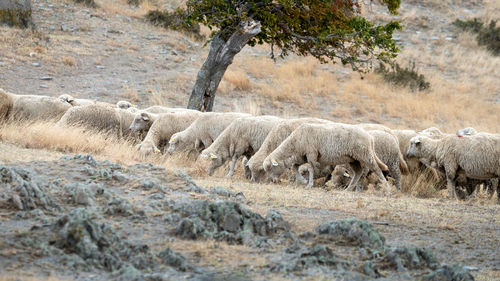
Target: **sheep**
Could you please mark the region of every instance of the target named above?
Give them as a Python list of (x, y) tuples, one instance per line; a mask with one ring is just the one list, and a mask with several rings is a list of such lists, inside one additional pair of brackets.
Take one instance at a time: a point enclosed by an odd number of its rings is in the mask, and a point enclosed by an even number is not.
[(12, 109), (10, 115), (11, 118), (15, 120), (26, 121), (41, 121), (39, 120), (51, 121), (60, 119), (71, 106), (67, 103), (61, 101), (57, 98), (47, 96), (31, 95), (18, 95), (10, 93), (5, 93), (11, 96), (13, 103)]
[[(266, 158), (263, 163), (264, 169), (274, 181), (283, 173), (286, 168), (291, 167), (297, 170), (298, 166), (307, 162), (315, 169), (320, 170), (321, 166), (325, 167), (329, 165), (334, 166), (341, 164), (349, 164), (353, 171), (354, 175), (347, 189), (352, 190), (356, 185), (365, 167), (374, 172), (380, 180), (386, 191), (389, 191), (389, 186), (382, 172), (389, 169), (375, 154), (373, 137), (358, 126), (338, 123), (329, 123), (327, 124), (302, 124), (289, 136), (270, 154)], [(312, 187), (314, 176), (314, 171), (310, 171), (309, 176), (309, 182), (306, 188)]]
[(128, 129), (135, 116), (134, 114), (126, 110), (118, 108), (111, 108), (106, 106), (96, 105), (89, 105), (87, 106), (76, 106), (69, 109), (61, 118), (57, 123), (58, 126), (79, 125), (94, 130), (105, 132), (116, 135), (119, 137), (126, 137), (130, 136)]
[[(166, 111), (161, 113), (151, 113), (144, 110), (132, 111), (135, 115), (134, 119), (129, 128), (132, 131), (143, 131), (147, 132), (151, 126), (155, 121), (161, 114), (181, 112), (190, 112), (195, 113), (199, 112), (199, 111), (182, 108), (169, 108), (170, 111)], [(129, 110), (130, 112), (130, 107)]]
[(259, 149), (247, 162), (245, 166), (248, 167), (251, 173), (251, 181), (258, 181), (262, 178), (265, 173), (263, 166), (264, 159), (284, 141), (296, 128), (302, 124), (307, 123), (327, 123), (332, 122), (327, 120), (314, 118), (300, 118), (296, 119), (281, 120), (269, 133)]
[(127, 101), (121, 100), (116, 103), (116, 107), (118, 108), (125, 109), (134, 108), (134, 105), (131, 103)]
[(211, 159), (211, 164), (207, 171), (209, 175), (212, 175), (215, 169), (223, 165), (229, 159), (233, 159), (227, 177), (229, 178), (233, 176), (236, 162), (240, 156), (250, 157), (259, 149), (269, 133), (277, 123), (283, 119), (273, 116), (252, 116), (235, 119), (217, 138), (209, 147), (202, 151), (200, 157)]
[(355, 125), (367, 131), (374, 130), (378, 130), (386, 132), (392, 134), (392, 130), (389, 128), (383, 125), (370, 123), (361, 123)]
[(168, 153), (172, 154), (181, 151), (191, 150), (193, 148), (200, 153), (204, 148), (208, 148), (213, 142), (232, 121), (238, 118), (251, 116), (250, 114), (229, 112), (225, 113), (207, 112), (194, 121), (190, 126), (183, 131), (174, 134), (169, 141)]
[(467, 178), (484, 180), (493, 178), (500, 177), (500, 135), (481, 133), (464, 138), (459, 138), (454, 135), (446, 135), (439, 139), (434, 139), (424, 136), (417, 136), (412, 138), (410, 142), (410, 147), (407, 153), (410, 156), (414, 156), (435, 163), (436, 169), (443, 170), (446, 176), (448, 190), (451, 197), (456, 198), (455, 190), (457, 177), (462, 171)]
[(81, 99), (75, 98), (72, 96), (68, 94), (63, 94), (58, 97), (61, 101), (69, 104), (72, 106), (81, 106), (94, 105), (96, 104), (101, 106), (112, 107), (117, 107), (122, 108), (117, 104), (120, 103), (120, 105), (125, 106), (124, 109), (126, 109), (126, 103), (130, 104), (129, 102), (125, 101), (121, 101), (119, 102), (115, 105), (110, 103), (97, 101), (96, 100), (86, 99)]
[(419, 134), (426, 135), (433, 138), (439, 138), (444, 136), (446, 134), (442, 132), (442, 131), (435, 127), (432, 127), (425, 129), (419, 132)]
[[(392, 177), (395, 181), (395, 184), (397, 191), (401, 191), (401, 174), (407, 175), (409, 173), (407, 165), (400, 150), (399, 145), (398, 139), (393, 135), (383, 131), (377, 130), (366, 131), (374, 138), (374, 144), (375, 152), (378, 158), (389, 168), (388, 175)], [(365, 177), (368, 173), (368, 170), (364, 170), (363, 174)], [(343, 173), (348, 177), (350, 177), (350, 173)]]
[(14, 103), (12, 95), (0, 88), (0, 123), (8, 119), (13, 109), (13, 103)]
[(173, 134), (184, 130), (188, 127), (198, 118), (205, 113), (197, 111), (185, 111), (187, 112), (170, 113), (162, 114), (154, 121), (149, 129), (147, 134), (143, 141), (137, 146), (141, 154), (147, 155), (153, 152), (160, 152), (161, 144), (168, 142)]
[(465, 127), (467, 128), (463, 128), (457, 131), (456, 135), (459, 137), (475, 135), (478, 133), (473, 127)]

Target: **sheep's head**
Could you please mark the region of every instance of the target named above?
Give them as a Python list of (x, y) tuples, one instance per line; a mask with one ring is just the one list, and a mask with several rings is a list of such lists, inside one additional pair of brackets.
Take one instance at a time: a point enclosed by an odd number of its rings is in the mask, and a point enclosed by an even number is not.
[(123, 101), (118, 101), (116, 105), (119, 108), (123, 109), (127, 109), (133, 107), (132, 103), (128, 102), (129, 101), (125, 101), (121, 100)]
[(168, 152), (170, 154), (180, 151), (185, 148), (185, 142), (182, 134), (180, 132), (173, 135), (172, 136), (169, 141), (169, 145)]
[(466, 127), (468, 128), (464, 128), (457, 131), (456, 135), (459, 137), (469, 136), (477, 134), (477, 131), (472, 127)]
[(149, 113), (143, 112), (136, 114), (136, 115), (134, 119), (129, 128), (130, 130), (135, 131), (148, 131), (151, 126), (153, 122), (153, 121)]
[(269, 156), (264, 160), (263, 167), (266, 173), (267, 172), (268, 176), (268, 180), (275, 182), (277, 182), (278, 181), (280, 176), (284, 173), (287, 167), (285, 165), (284, 161), (277, 160), (272, 157)]
[(215, 169), (223, 165), (223, 159), (216, 154), (216, 153), (209, 151), (206, 149), (202, 151), (202, 152), (200, 155), (201, 158), (206, 159), (210, 161), (210, 165), (207, 169), (208, 174), (211, 175), (212, 175)]
[(72, 104), (73, 101), (74, 103), (74, 99), (71, 95), (65, 94), (61, 95), (60, 94), (59, 99), (60, 101)]
[(410, 140), (410, 144), (409, 148), (407, 152), (407, 156), (410, 157), (414, 157), (421, 158), (424, 156), (423, 153), (424, 149), (423, 145), (423, 141), (425, 141), (426, 137), (422, 136), (415, 136)]

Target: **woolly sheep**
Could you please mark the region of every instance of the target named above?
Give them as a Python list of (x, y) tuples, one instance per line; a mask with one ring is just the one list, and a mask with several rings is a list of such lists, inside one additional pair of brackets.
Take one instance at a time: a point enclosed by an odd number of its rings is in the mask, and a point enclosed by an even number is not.
[(302, 124), (307, 123), (327, 123), (332, 122), (327, 120), (314, 118), (300, 118), (296, 119), (281, 120), (269, 133), (259, 149), (248, 161), (245, 166), (247, 166), (251, 173), (251, 181), (259, 181), (264, 176), (265, 172), (263, 166), (264, 159), (284, 141), (296, 128)]
[(69, 109), (61, 118), (57, 123), (58, 126), (69, 126), (73, 125), (82, 126), (91, 129), (116, 135), (119, 137), (124, 137), (129, 136), (129, 127), (132, 122), (135, 115), (129, 111), (118, 108), (114, 108), (98, 105), (89, 105), (87, 106), (76, 106)]
[(410, 147), (408, 151), (408, 155), (417, 157), (435, 163), (437, 169), (444, 170), (447, 181), (447, 186), (450, 196), (455, 198), (456, 178), (462, 170), (467, 178), (484, 180), (493, 178), (500, 177), (500, 135), (481, 133), (465, 138), (459, 138), (454, 135), (446, 135), (440, 139), (434, 139), (424, 136), (417, 136), (412, 138), (410, 142)]
[[(366, 131), (354, 125), (335, 123), (330, 124), (302, 124), (288, 137), (269, 155), (265, 159), (263, 165), (265, 170), (271, 178), (276, 179), (283, 173), (286, 168), (292, 167), (296, 170), (298, 166), (307, 162), (315, 169), (329, 165), (349, 164), (353, 171), (354, 175), (347, 189), (352, 190), (356, 185), (365, 167), (374, 172), (377, 176), (387, 191), (389, 191), (389, 187), (386, 180), (381, 170), (387, 171), (388, 167), (376, 156), (374, 149), (374, 140)], [(309, 175), (309, 181), (307, 188), (311, 187), (313, 183), (313, 170)]]
[(444, 136), (446, 134), (442, 132), (442, 131), (435, 127), (432, 127), (425, 129), (419, 132), (419, 134), (424, 135), (426, 135), (433, 138), (439, 138)]
[(144, 110), (139, 110), (136, 112), (131, 111), (136, 114), (135, 115), (134, 119), (129, 128), (130, 130), (135, 131), (143, 131), (147, 132), (151, 126), (155, 121), (161, 114), (174, 113), (178, 112), (181, 113), (186, 112), (190, 112), (195, 114), (199, 111), (182, 108), (169, 108), (168, 111), (160, 113), (151, 113)]
[(251, 116), (249, 114), (241, 113), (232, 113), (234, 112), (224, 113), (209, 112), (202, 115), (187, 128), (184, 131), (176, 133), (170, 138), (168, 152), (171, 154), (176, 152), (190, 150), (194, 148), (195, 150), (200, 151), (210, 146), (213, 142), (232, 121), (238, 118)]
[(147, 155), (153, 152), (159, 152), (162, 144), (168, 142), (173, 134), (184, 130), (188, 127), (198, 118), (204, 113), (197, 111), (182, 112), (162, 114), (154, 121), (149, 129), (147, 134), (143, 141), (137, 146), (141, 154)]
[(251, 157), (255, 152), (259, 150), (262, 144), (271, 130), (277, 123), (283, 119), (273, 116), (253, 116), (235, 119), (217, 138), (209, 147), (202, 151), (200, 156), (207, 159), (211, 159), (210, 167), (207, 170), (209, 175), (212, 175), (215, 169), (223, 165), (228, 159), (232, 160), (229, 172), (226, 177), (233, 177), (236, 162), (240, 156)]
[(0, 123), (4, 122), (3, 121), (8, 119), (13, 109), (13, 99), (12, 95), (0, 88)]
[(384, 132), (392, 134), (392, 130), (389, 128), (383, 125), (370, 123), (361, 123), (355, 125), (367, 131), (373, 130), (377, 130), (384, 131)]
[(116, 105), (110, 103), (87, 99), (81, 99), (75, 98), (72, 96), (68, 94), (64, 94), (59, 96), (59, 100), (66, 103), (70, 104), (72, 106), (81, 106), (96, 105), (111, 107), (115, 107)]
[(457, 131), (456, 135), (459, 137), (475, 135), (478, 133), (473, 127), (465, 127), (467, 128), (463, 128)]
[(133, 104), (127, 101), (121, 100), (116, 103), (116, 107), (118, 108), (125, 109), (133, 108), (134, 106)]
[(144, 112), (146, 112), (154, 114), (169, 113), (176, 112), (193, 111), (197, 111), (195, 110), (184, 108), (173, 108), (161, 106), (152, 106), (142, 110)]
[[(408, 168), (399, 147), (399, 143), (396, 137), (386, 132), (378, 130), (371, 130), (366, 132), (374, 138), (374, 144), (375, 152), (377, 156), (389, 169), (388, 174), (390, 176), (395, 180), (395, 184), (398, 191), (402, 190), (401, 189), (401, 174), (408, 175)], [(368, 174), (367, 169), (363, 173), (364, 176)], [(350, 173), (343, 173), (348, 177), (350, 177)]]
[(58, 120), (72, 106), (67, 103), (61, 101), (57, 98), (47, 96), (31, 95), (18, 95), (10, 93), (6, 93), (11, 96), (13, 100), (13, 105), (10, 117), (16, 120), (33, 121), (42, 120)]

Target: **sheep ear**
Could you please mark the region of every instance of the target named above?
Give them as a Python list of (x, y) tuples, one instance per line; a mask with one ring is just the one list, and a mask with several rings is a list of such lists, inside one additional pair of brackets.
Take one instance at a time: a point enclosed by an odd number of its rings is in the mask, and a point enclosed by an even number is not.
[(143, 121), (149, 121), (150, 120), (149, 116), (145, 113), (141, 113), (141, 118), (142, 116)]
[(215, 153), (210, 153), (210, 158), (213, 159), (217, 159), (217, 155), (213, 154)]
[(351, 175), (347, 172), (344, 172), (343, 176), (344, 174), (344, 176), (349, 178), (350, 176)]
[(277, 161), (273, 159), (272, 158), (271, 162), (273, 166), (278, 166), (279, 165)]

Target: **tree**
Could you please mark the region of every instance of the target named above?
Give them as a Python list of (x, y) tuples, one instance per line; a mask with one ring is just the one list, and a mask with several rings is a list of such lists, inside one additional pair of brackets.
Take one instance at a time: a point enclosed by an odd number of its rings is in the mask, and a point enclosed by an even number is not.
[[(280, 51), (279, 58), (292, 53), (303, 56), (311, 55), (323, 63), (339, 61), (345, 65), (349, 64), (356, 71), (364, 72), (371, 68), (374, 61), (388, 61), (395, 57), (399, 50), (392, 38), (393, 31), (400, 28), (399, 22), (393, 21), (384, 25), (376, 25), (361, 16), (361, 5), (355, 0), (253, 0), (249, 1), (237, 0), (187, 0), (187, 15), (186, 24), (191, 25), (200, 23), (209, 27), (212, 31), (210, 42), (210, 50), (207, 58), (197, 75), (196, 81), (188, 103), (188, 108), (204, 111), (212, 111), (216, 90), (227, 68), (232, 62), (234, 57), (247, 44), (251, 46), (267, 43), (271, 46), (271, 58), (276, 58), (276, 50)], [(378, 0), (382, 5), (386, 5), (391, 13), (396, 14), (401, 0)]]

